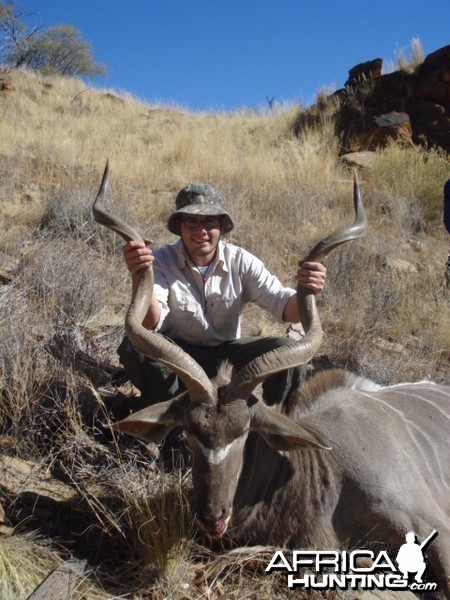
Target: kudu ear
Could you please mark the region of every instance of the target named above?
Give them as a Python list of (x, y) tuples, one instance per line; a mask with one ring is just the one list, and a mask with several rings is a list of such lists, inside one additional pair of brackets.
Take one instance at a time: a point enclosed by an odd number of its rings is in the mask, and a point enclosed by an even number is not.
[(319, 440), (317, 436), (305, 429), (300, 425), (291, 421), (288, 417), (265, 405), (261, 401), (250, 407), (251, 419), (251, 429), (258, 432), (272, 448), (283, 451), (292, 450), (299, 450), (303, 448), (310, 448), (331, 450), (331, 448), (325, 445)]
[(147, 442), (158, 442), (168, 434), (173, 429), (178, 426), (182, 426), (184, 422), (183, 397), (178, 397), (173, 399), (147, 407), (112, 425), (113, 430), (131, 435)]

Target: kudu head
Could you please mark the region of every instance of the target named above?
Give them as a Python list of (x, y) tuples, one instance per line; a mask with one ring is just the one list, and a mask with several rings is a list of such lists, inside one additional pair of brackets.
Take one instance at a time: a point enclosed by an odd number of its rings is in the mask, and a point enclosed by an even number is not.
[[(233, 375), (228, 382), (211, 382), (199, 364), (180, 348), (157, 333), (147, 330), (142, 326), (153, 292), (153, 270), (149, 268), (139, 272), (139, 278), (125, 320), (126, 335), (135, 349), (150, 359), (168, 366), (181, 378), (187, 391), (173, 399), (150, 406), (113, 425), (115, 430), (130, 434), (146, 441), (159, 441), (177, 426), (184, 429), (187, 444), (193, 455), (193, 502), (199, 528), (211, 537), (221, 537), (225, 532), (232, 514), (234, 498), (243, 463), (244, 447), (250, 431), (257, 431), (275, 450), (292, 450), (304, 447), (325, 448), (316, 437), (273, 408), (268, 407), (252, 393), (256, 386), (270, 376), (283, 370), (307, 363), (319, 348), (322, 332), (313, 294), (298, 285), (297, 291), (298, 305), (305, 331), (303, 338), (259, 356)], [(354, 182), (354, 204), (356, 217), (353, 225), (336, 231), (319, 242), (308, 255), (307, 261), (320, 261), (334, 248), (363, 234), (367, 225), (356, 176)], [(124, 222), (108, 214), (102, 206), (108, 182), (108, 167), (107, 163), (99, 192), (93, 206), (93, 214), (96, 221), (115, 231), (126, 240), (142, 240), (141, 236)]]

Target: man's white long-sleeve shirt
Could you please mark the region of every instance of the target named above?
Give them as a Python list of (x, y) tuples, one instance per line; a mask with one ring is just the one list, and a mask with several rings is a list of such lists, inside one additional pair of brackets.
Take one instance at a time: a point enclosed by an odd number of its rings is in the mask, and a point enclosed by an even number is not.
[(296, 293), (294, 289), (282, 286), (281, 282), (267, 270), (262, 262), (247, 251), (235, 245), (220, 241), (216, 254), (205, 275), (202, 275), (189, 258), (181, 240), (163, 247), (154, 253), (155, 294), (161, 306), (161, 316), (155, 330), (172, 338), (183, 340), (189, 343), (208, 346), (212, 346), (239, 338), (241, 333), (241, 315), (245, 304), (252, 302), (264, 308), (277, 319), (281, 320), (286, 303)]

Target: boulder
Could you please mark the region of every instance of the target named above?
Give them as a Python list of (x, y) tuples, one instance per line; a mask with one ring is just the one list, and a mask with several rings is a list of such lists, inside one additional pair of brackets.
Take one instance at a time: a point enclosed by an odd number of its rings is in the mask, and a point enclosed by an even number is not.
[(420, 69), (416, 87), (416, 100), (426, 100), (449, 107), (450, 103), (450, 44), (428, 55), (425, 59)]
[(429, 147), (436, 146), (450, 152), (450, 44), (428, 55), (420, 66), (416, 67), (413, 72), (399, 71), (382, 75), (382, 62), (379, 58), (359, 64), (349, 70), (349, 76), (344, 88), (327, 97), (321, 97), (317, 104), (300, 113), (294, 123), (294, 132), (298, 137), (309, 127), (320, 126), (325, 115), (334, 122), (336, 134), (341, 141), (341, 153), (375, 150), (386, 145), (388, 138), (411, 144), (419, 144)]
[(376, 148), (385, 147), (390, 139), (405, 143), (412, 145), (412, 130), (408, 113), (399, 113), (394, 111), (389, 113), (371, 117), (367, 117), (354, 120), (350, 128), (346, 129), (343, 122), (340, 125), (342, 129), (341, 133), (346, 134), (346, 146), (350, 148)]
[(381, 76), (382, 68), (382, 58), (378, 58), (373, 60), (358, 64), (349, 71), (349, 78), (345, 85), (347, 87), (353, 85), (357, 85), (364, 80), (377, 78)]
[(369, 170), (373, 167), (376, 161), (377, 157), (377, 153), (372, 151), (362, 151), (360, 152), (356, 152), (345, 154), (341, 156), (341, 161), (347, 166), (351, 168), (357, 167), (357, 168)]

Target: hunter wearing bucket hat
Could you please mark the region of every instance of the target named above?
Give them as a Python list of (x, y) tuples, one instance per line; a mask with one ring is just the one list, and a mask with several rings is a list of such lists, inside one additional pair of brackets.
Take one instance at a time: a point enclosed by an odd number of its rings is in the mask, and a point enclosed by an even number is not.
[[(185, 186), (176, 196), (175, 209), (168, 219), (167, 226), (170, 232), (179, 237), (176, 241), (153, 252), (150, 245), (135, 241), (128, 242), (123, 249), (125, 260), (135, 286), (138, 271), (153, 264), (155, 283), (151, 305), (142, 325), (167, 337), (192, 356), (211, 378), (215, 376), (219, 365), (226, 360), (238, 369), (257, 356), (288, 343), (288, 337), (241, 337), (241, 315), (245, 304), (254, 303), (264, 308), (278, 320), (293, 323), (300, 322), (296, 299), (296, 290), (285, 286), (269, 272), (261, 261), (244, 249), (221, 239), (234, 228), (233, 219), (224, 207), (222, 197), (208, 184), (198, 183)], [(125, 337), (119, 349), (119, 356), (129, 378), (142, 394), (136, 409), (173, 397), (183, 390), (181, 382), (168, 367), (153, 362), (137, 353)], [(297, 388), (305, 373), (304, 367), (296, 367), (270, 377), (263, 383), (263, 398), (267, 404), (280, 404), (288, 401), (292, 391)], [(319, 263), (301, 263), (295, 276), (298, 282), (315, 293), (322, 292), (327, 270)]]
[(219, 217), (222, 222), (222, 233), (229, 233), (234, 227), (234, 223), (231, 217), (223, 207), (223, 201), (220, 195), (208, 184), (190, 184), (182, 189), (177, 195), (176, 200), (176, 211), (169, 216), (168, 223), (168, 230), (175, 234), (181, 235), (179, 224), (179, 219), (181, 215), (198, 215)]

